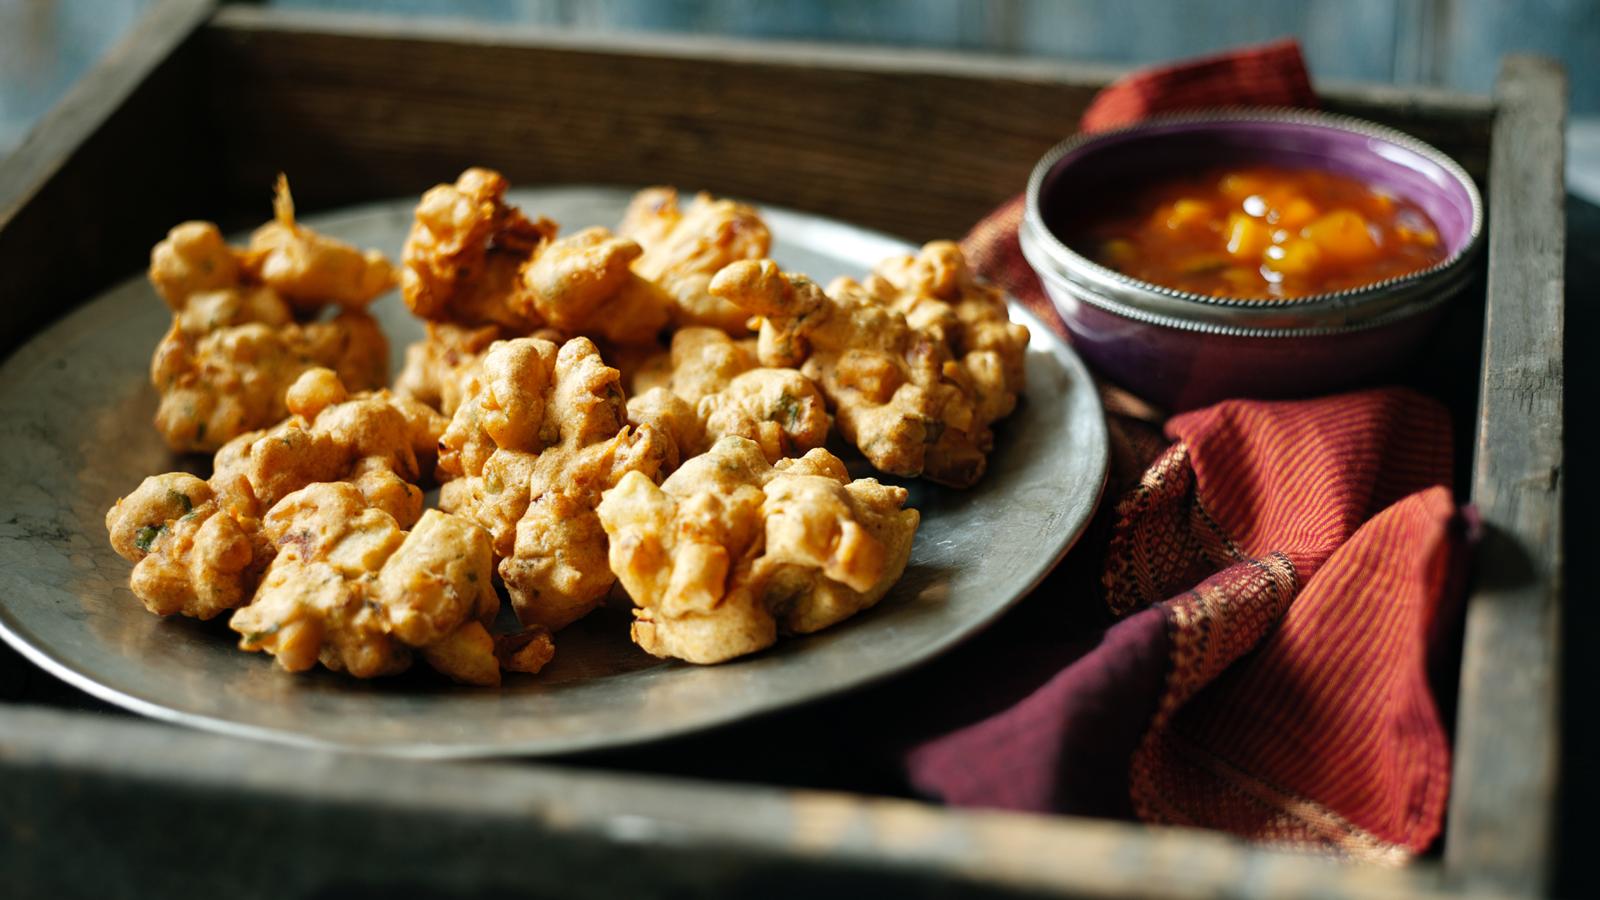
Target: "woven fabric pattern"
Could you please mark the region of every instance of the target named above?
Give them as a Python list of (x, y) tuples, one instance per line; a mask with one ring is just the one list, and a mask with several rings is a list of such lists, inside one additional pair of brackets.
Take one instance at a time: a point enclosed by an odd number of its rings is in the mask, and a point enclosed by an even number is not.
[[(913, 786), (953, 803), (1018, 809), (1119, 814), (1084, 784), (1101, 779), (1124, 779), (1131, 813), (1147, 821), (1222, 829), (1251, 839), (1394, 863), (1426, 849), (1441, 830), (1448, 790), (1450, 749), (1428, 676), (1439, 635), (1448, 635), (1467, 549), (1463, 516), (1451, 497), (1450, 422), (1438, 402), (1398, 387), (1292, 402), (1231, 401), (1161, 422), (1159, 413), (1114, 387), (1102, 386), (1112, 438), (1113, 473), (1142, 471), (1104, 512), (1107, 540), (1074, 551), (1103, 553), (1099, 584), (1076, 587), (1061, 602), (1101, 601), (1116, 622), (1022, 700), (916, 745), (904, 759)], [(1086, 131), (1116, 127), (1157, 112), (1221, 105), (1312, 106), (1316, 102), (1297, 46), (1285, 41), (1139, 74), (1104, 90), (1082, 118)], [(1064, 332), (1016, 242), (1024, 202), (1018, 196), (978, 223), (962, 244), (976, 268)]]

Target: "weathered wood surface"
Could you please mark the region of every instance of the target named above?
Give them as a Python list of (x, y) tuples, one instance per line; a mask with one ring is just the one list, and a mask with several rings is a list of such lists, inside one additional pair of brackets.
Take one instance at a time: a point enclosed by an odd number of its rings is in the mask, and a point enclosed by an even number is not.
[(0, 357), (7, 353), (33, 332), (114, 279), (143, 267), (151, 245), (209, 190), (216, 155), (205, 139), (199, 78), (194, 54), (184, 51), (185, 40), (212, 13), (212, 0), (163, 0), (44, 118), (13, 155), (0, 163)]
[(1083, 79), (1062, 85), (1044, 67), (991, 72), (978, 61), (947, 67), (945, 54), (919, 52), (825, 53), (717, 41), (723, 52), (701, 56), (704, 41), (581, 41), (559, 33), (462, 25), (441, 33), (400, 21), (314, 17), (287, 20), (259, 10), (229, 9), (208, 32), (232, 195), (261, 197), (277, 169), (286, 169), (309, 206), (335, 205), (363, 198), (416, 194), (473, 163), (498, 168), (516, 183), (675, 183), (819, 212), (918, 238), (961, 233), (1000, 200), (1020, 191), (1036, 158), (1071, 129), (1095, 87)]
[[(509, 765), (431, 766), (289, 751), (128, 721), (0, 706), (0, 896), (22, 895), (10, 887), (127, 887), (134, 872), (168, 887), (282, 892), (286, 871), (303, 887), (416, 885), (448, 895), (494, 887), (575, 897), (719, 890), (804, 895), (882, 885), (880, 893), (1055, 892), (1102, 896), (1429, 895), (1443, 890), (1537, 893), (1548, 869), (1557, 705), (1553, 678), (1560, 576), (1561, 295), (1559, 197), (1559, 78), (1531, 61), (1509, 66), (1497, 121), (1483, 99), (1379, 89), (1330, 89), (1328, 107), (1406, 128), (1483, 172), (1494, 126), (1489, 332), (1474, 496), (1495, 532), (1484, 552), (1480, 594), (1470, 612), (1456, 785), (1444, 868), (1425, 862), (1402, 874), (1351, 868), (1245, 846), (1217, 835), (1067, 819), (952, 813), (919, 804)], [(160, 232), (185, 216), (261, 217), (272, 173), (287, 168), (307, 208), (413, 193), (471, 163), (499, 165), (518, 181), (672, 181), (817, 210), (917, 238), (953, 234), (1020, 186), (1036, 157), (1066, 132), (1111, 71), (1041, 62), (682, 39), (595, 39), (464, 26), (438, 32), (396, 20), (331, 18), (229, 8), (185, 42), (209, 5), (199, 0), (168, 0), (0, 169), (0, 353), (107, 282), (138, 268)], [(283, 840), (294, 855), (250, 853), (240, 829)]]
[[(918, 240), (961, 234), (999, 202), (1021, 191), (1037, 158), (1072, 131), (1087, 102), (1118, 70), (1054, 62), (921, 51), (828, 47), (695, 38), (584, 36), (549, 30), (227, 8), (204, 33), (213, 65), (213, 114), (222, 132), (228, 199), (237, 206), (260, 209), (275, 172), (288, 170), (302, 202), (311, 208), (419, 192), (472, 163), (500, 168), (514, 182), (668, 183), (751, 197), (844, 218)], [(1328, 106), (1406, 127), (1481, 169), (1491, 112), (1486, 99), (1366, 88), (1335, 91)]]
[(1562, 166), (1565, 116), (1565, 78), (1559, 67), (1545, 59), (1508, 58), (1496, 94), (1499, 109), (1491, 160), (1486, 322), (1472, 496), (1488, 532), (1476, 560), (1476, 584), (1467, 613), (1446, 863), (1453, 884), (1540, 896), (1546, 893), (1554, 850), (1553, 821), (1559, 777), (1561, 607), (1564, 587), (1562, 482), (1565, 210)]
[(1319, 83), (1318, 87), (1326, 110), (1378, 122), (1399, 129), (1446, 152), (1481, 182), (1487, 175), (1491, 132), (1494, 120), (1493, 106), (1489, 98), (1434, 89), (1406, 88), (1378, 85), (1340, 85)]
[(531, 765), (419, 763), (285, 748), (191, 732), (137, 720), (111, 720), (15, 706), (0, 708), (0, 896), (127, 895), (210, 897), (392, 896), (683, 897), (937, 896), (1272, 897), (1298, 896), (1407, 897), (1438, 895), (1436, 872), (1343, 866), (1324, 859), (1261, 850), (1213, 833), (1023, 815), (956, 812), (904, 801), (693, 782)]

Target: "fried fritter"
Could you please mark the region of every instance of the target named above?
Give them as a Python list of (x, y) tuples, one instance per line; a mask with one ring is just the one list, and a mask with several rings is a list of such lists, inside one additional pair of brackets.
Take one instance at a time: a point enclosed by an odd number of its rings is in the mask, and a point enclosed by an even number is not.
[(216, 490), (229, 496), (235, 506), (257, 516), (265, 513), (287, 495), (313, 483), (347, 481), (357, 486), (372, 506), (384, 510), (408, 529), (422, 513), (422, 492), (414, 484), (432, 463), (446, 420), (426, 405), (382, 391), (349, 396), (335, 374), (325, 369), (314, 369), (299, 377), (284, 398), (292, 416), (273, 428), (240, 436), (217, 452), (211, 482)]
[(179, 614), (205, 620), (248, 601), (271, 555), (271, 548), (260, 535), (254, 517), (229, 507), (207, 482), (189, 474), (176, 472), (148, 477), (132, 494), (120, 499), (107, 513), (106, 522), (111, 544), (118, 554), (135, 564), (130, 580), (130, 589), (152, 613), (163, 616)]
[(554, 239), (558, 226), (546, 219), (532, 220), (504, 200), (509, 183), (496, 171), (470, 167), (451, 185), (439, 184), (424, 194), (415, 211), (415, 221), (403, 249), (402, 294), (409, 308), (422, 319), (473, 326), (500, 325), (522, 335), (536, 327), (512, 302), (519, 289), (521, 270), (538, 248)]
[(803, 276), (783, 273), (772, 261), (737, 262), (721, 271), (709, 286), (712, 293), (762, 318), (758, 354), (763, 366), (796, 366), (819, 386), (833, 408), (840, 432), (879, 470), (901, 476), (921, 476), (956, 487), (968, 487), (981, 477), (994, 436), (976, 410), (977, 392), (940, 337), (909, 327), (903, 314), (858, 290), (843, 290), (832, 296)]
[(722, 662), (772, 645), (780, 633), (808, 633), (824, 628), (875, 604), (904, 571), (919, 520), (917, 510), (903, 509), (907, 491), (868, 479), (850, 481), (842, 462), (822, 448), (771, 466), (755, 441), (725, 436), (707, 453), (689, 460), (658, 487), (642, 473), (629, 473), (604, 495), (597, 512), (610, 540), (609, 564), (637, 606), (631, 635), (638, 645), (654, 655), (702, 663)]
[(868, 291), (904, 314), (910, 327), (933, 333), (946, 342), (957, 359), (976, 352), (991, 351), (1000, 357), (1010, 390), (1021, 391), (1028, 334), (1026, 327), (1011, 321), (1003, 290), (978, 280), (957, 243), (936, 240), (923, 246), (917, 254), (889, 258), (881, 262), (865, 282)]
[(179, 452), (214, 451), (237, 436), (279, 421), (288, 413), (282, 401), (287, 387), (307, 371), (321, 366), (334, 370), (343, 382), (362, 390), (381, 387), (387, 379), (388, 343), (374, 319), (363, 311), (345, 311), (330, 321), (301, 323), (288, 320), (287, 309), (270, 289), (256, 287), (195, 294), (158, 345), (151, 364), (151, 381), (161, 395), (154, 423), (168, 445)]
[(371, 249), (365, 251), (295, 223), (293, 202), (285, 175), (279, 174), (274, 203), (275, 219), (255, 231), (240, 262), (254, 280), (276, 291), (298, 309), (312, 314), (328, 303), (350, 308), (362, 308), (395, 286), (394, 269), (381, 252)]
[(555, 646), (550, 631), (544, 627), (535, 625), (516, 632), (494, 637), (495, 654), (504, 670), (535, 674), (542, 670), (554, 656)]
[(830, 295), (859, 290), (905, 315), (908, 326), (941, 340), (952, 358), (965, 370), (965, 379), (976, 392), (975, 414), (986, 425), (1010, 415), (1025, 384), (1025, 359), (1029, 336), (1026, 326), (1011, 321), (1003, 291), (977, 280), (958, 245), (947, 240), (928, 243), (916, 254), (885, 259), (861, 285), (843, 278), (829, 286)]
[(636, 274), (630, 264), (642, 254), (638, 244), (597, 227), (583, 230), (542, 247), (522, 271), (522, 291), (514, 300), (530, 319), (566, 333), (582, 334), (609, 342), (628, 345), (654, 342), (667, 323), (670, 298), (655, 284)]
[(426, 404), (447, 416), (453, 414), (463, 397), (467, 381), (480, 363), (489, 346), (497, 341), (514, 337), (505, 327), (494, 325), (474, 327), (445, 323), (427, 322), (425, 339), (407, 346), (405, 366), (396, 381), (394, 390), (397, 394)]
[(152, 251), (149, 278), (174, 312), (183, 313), (190, 295), (254, 287), (270, 289), (300, 316), (313, 316), (328, 304), (359, 310), (394, 286), (393, 268), (379, 251), (360, 249), (297, 223), (287, 179), (280, 173), (274, 201), (275, 219), (255, 230), (247, 249), (229, 247), (214, 223), (193, 220), (174, 227)]
[(190, 295), (234, 288), (240, 284), (240, 264), (238, 251), (228, 245), (215, 223), (201, 221), (188, 221), (173, 227), (165, 238), (152, 249), (148, 278), (174, 312), (182, 312)]
[(623, 384), (627, 386), (630, 394), (642, 392), (650, 387), (666, 385), (671, 373), (670, 345), (657, 341), (651, 343), (624, 345), (598, 345), (606, 362), (619, 371)]
[(698, 447), (705, 443), (705, 426), (692, 407), (681, 398), (663, 388), (654, 388), (638, 396), (629, 399), (626, 406), (628, 424), (637, 429), (647, 426), (662, 437), (665, 447), (660, 473), (664, 474), (675, 470), (683, 460), (695, 455)]
[(441, 488), (441, 507), (469, 518), (489, 530), (502, 577), (522, 623), (558, 630), (598, 606), (615, 579), (606, 564), (606, 539), (593, 510), (603, 492), (630, 470), (654, 480), (671, 452), (670, 440), (648, 424), (632, 429), (625, 424), (624, 397), (617, 371), (605, 365), (592, 341), (577, 337), (560, 346), (537, 338), (522, 338), (495, 344), (489, 350), (440, 441), (440, 471), (451, 479)]
[(283, 498), (264, 518), (263, 533), (278, 549), (251, 604), (235, 611), (228, 625), (241, 635), (240, 649), (269, 652), (286, 671), (304, 671), (317, 664), (361, 678), (395, 674), (409, 667), (415, 648), (430, 665), (457, 681), (491, 687), (500, 684), (500, 670), (486, 626), (492, 622), (500, 601), (492, 585), (492, 555), (487, 534), (476, 524), (430, 509), (408, 535), (390, 514), (372, 506), (354, 484), (314, 483)]
[(627, 406), (630, 422), (649, 422), (672, 436), (682, 459), (706, 452), (721, 436), (736, 435), (757, 441), (770, 461), (802, 454), (825, 443), (829, 425), (824, 401), (815, 384), (795, 369), (759, 367), (751, 349), (715, 328), (689, 327), (675, 332), (666, 365), (649, 366), (635, 384), (656, 384), (631, 398)]
[(716, 271), (735, 261), (764, 258), (770, 251), (771, 235), (755, 208), (704, 193), (697, 194), (686, 209), (680, 207), (678, 191), (669, 187), (652, 187), (639, 192), (631, 202), (617, 233), (638, 243), (645, 251), (634, 263), (634, 271), (662, 288), (673, 300), (673, 320), (679, 325), (707, 325), (738, 335), (749, 333), (747, 312), (712, 295), (707, 288)]
[(403, 293), (412, 311), (426, 320), (469, 326), (497, 325), (506, 330), (503, 337), (526, 336), (543, 326), (622, 344), (653, 342), (667, 322), (670, 300), (660, 288), (635, 274), (630, 265), (642, 252), (637, 243), (594, 227), (557, 240), (557, 225), (543, 218), (535, 222), (504, 200), (508, 182), (497, 172), (476, 168), (465, 171), (454, 185), (439, 185), (427, 192), (417, 207), (415, 223), (404, 249)]
[[(433, 510), (422, 513), (422, 492), (415, 485), (419, 454), (432, 454), (445, 420), (426, 406), (381, 392), (350, 398), (332, 371), (317, 368), (302, 375), (287, 392), (291, 418), (270, 430), (241, 436), (218, 453), (210, 482), (180, 472), (153, 476), (107, 512), (107, 526), (114, 549), (136, 565), (129, 586), (152, 613), (209, 618), (233, 608), (230, 627), (241, 634), (241, 649), (269, 651), (287, 671), (304, 671), (317, 663), (364, 678), (402, 671), (417, 651), (433, 667), (461, 683), (498, 686), (500, 666), (487, 628), (500, 606), (492, 581), (493, 554), (487, 532), (468, 521)], [(554, 650), (546, 646), (515, 661), (531, 671)]]
[(294, 414), (273, 429), (241, 435), (218, 452), (209, 482), (179, 472), (153, 476), (109, 510), (106, 520), (113, 548), (135, 565), (129, 587), (152, 613), (210, 618), (249, 599), (274, 552), (271, 541), (262, 536), (261, 519), (285, 497), (314, 483), (344, 481), (365, 498), (366, 505), (383, 511), (407, 528), (421, 515), (423, 494), (413, 483), (421, 470), (420, 456), (429, 466), (445, 419), (423, 405), (381, 392), (349, 398), (334, 372), (319, 368), (303, 374), (289, 390), (286, 405)]
[(635, 395), (656, 387), (665, 388), (693, 405), (703, 397), (723, 389), (735, 377), (758, 367), (756, 342), (748, 339), (736, 340), (718, 329), (706, 327), (687, 327), (674, 332), (669, 350), (656, 359), (646, 361), (634, 375), (630, 388)]
[[(360, 309), (392, 285), (391, 267), (376, 250), (364, 252), (295, 223), (286, 181), (279, 179), (278, 220), (258, 230), (248, 251), (228, 246), (216, 226), (206, 222), (180, 223), (152, 251), (149, 279), (175, 313), (173, 326), (159, 344), (151, 363), (151, 380), (162, 396), (155, 423), (169, 446), (178, 451), (214, 451), (239, 434), (271, 425), (287, 415), (282, 400), (285, 390), (306, 370), (319, 366), (332, 367), (353, 390), (380, 388), (387, 380), (387, 343), (375, 321)], [(346, 308), (332, 321), (313, 321), (323, 306), (332, 303)]]

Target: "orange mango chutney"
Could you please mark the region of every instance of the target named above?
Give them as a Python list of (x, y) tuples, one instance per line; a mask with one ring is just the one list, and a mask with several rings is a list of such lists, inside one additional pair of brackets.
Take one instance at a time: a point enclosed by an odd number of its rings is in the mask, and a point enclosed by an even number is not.
[(1194, 293), (1240, 299), (1271, 299), (1303, 296), (1349, 289), (1428, 268), (1444, 260), (1446, 252), (1435, 224), (1418, 205), (1373, 188), (1353, 178), (1323, 171), (1260, 166), (1214, 170), (1161, 183), (1132, 195), (1128, 213), (1090, 225), (1073, 246), (1102, 265), (1137, 279)]

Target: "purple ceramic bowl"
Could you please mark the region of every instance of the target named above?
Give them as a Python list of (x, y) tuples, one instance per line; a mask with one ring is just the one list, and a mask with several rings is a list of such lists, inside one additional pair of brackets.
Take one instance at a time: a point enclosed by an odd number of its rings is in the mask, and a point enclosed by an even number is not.
[[(1485, 221), (1481, 199), (1470, 177), (1442, 152), (1397, 131), (1348, 117), (1295, 110), (1227, 109), (1154, 118), (1129, 128), (1068, 139), (1048, 153), (1033, 170), (1020, 237), (1022, 249), (1073, 336), (1074, 347), (1103, 374), (1145, 398), (1181, 410), (1232, 397), (1290, 397), (1320, 393), (1378, 377), (1395, 366), (1435, 324), (1445, 304), (1470, 280)], [(1428, 269), (1344, 291), (1291, 298), (1242, 300), (1195, 294), (1135, 279), (1094, 263), (1061, 239), (1085, 208), (1094, 209), (1141, 184), (1206, 168), (1250, 164), (1319, 169), (1347, 175), (1418, 205), (1432, 218), (1449, 253), (1444, 261)]]

